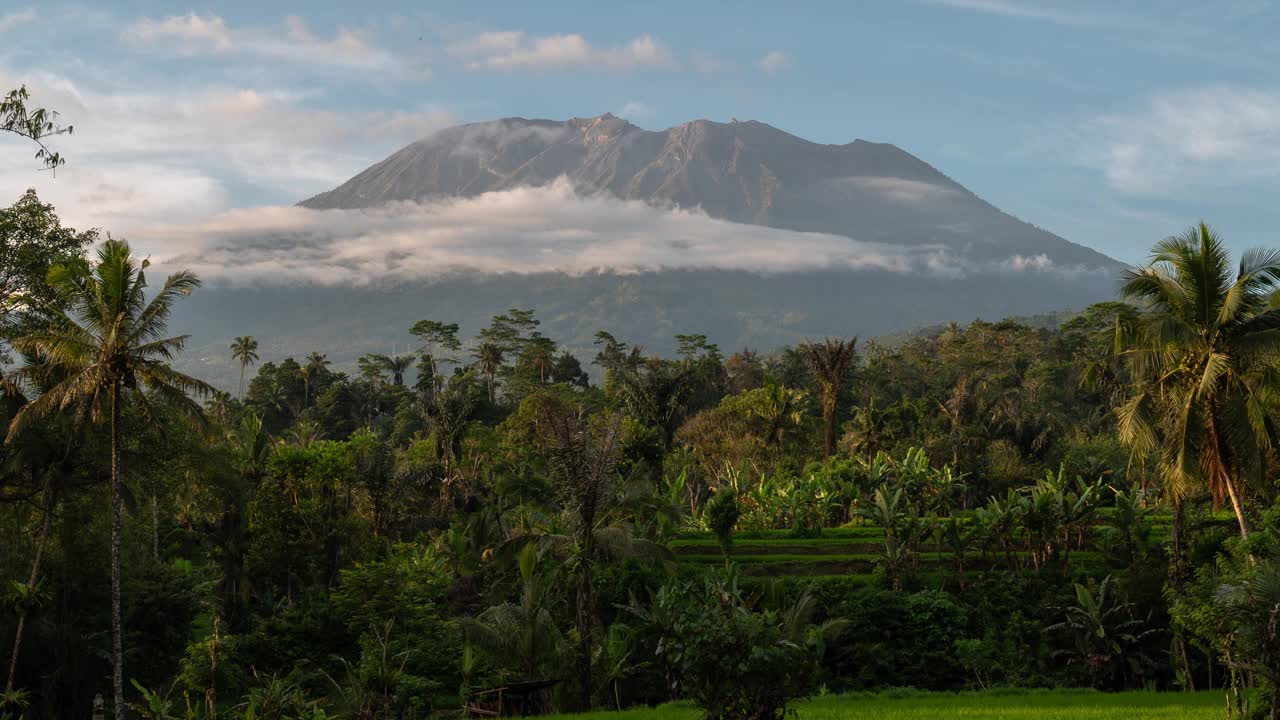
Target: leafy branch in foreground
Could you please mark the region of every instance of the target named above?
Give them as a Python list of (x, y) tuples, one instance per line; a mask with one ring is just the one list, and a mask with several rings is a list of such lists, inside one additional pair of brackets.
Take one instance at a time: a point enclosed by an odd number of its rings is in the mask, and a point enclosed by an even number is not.
[(73, 133), (73, 126), (60, 126), (57, 121), (60, 113), (43, 108), (28, 108), (27, 104), (31, 96), (24, 85), (6, 94), (0, 102), (0, 132), (8, 132), (35, 142), (40, 147), (34, 157), (50, 170), (65, 164), (65, 159), (57, 152), (50, 149), (44, 141), (50, 137)]

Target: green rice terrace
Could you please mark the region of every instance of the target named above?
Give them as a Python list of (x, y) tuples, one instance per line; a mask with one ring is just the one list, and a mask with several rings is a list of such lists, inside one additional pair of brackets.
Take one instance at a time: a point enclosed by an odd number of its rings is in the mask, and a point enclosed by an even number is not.
[[(769, 577), (802, 577), (835, 576), (849, 577), (870, 582), (875, 578), (875, 568), (883, 562), (884, 530), (876, 526), (864, 526), (823, 529), (816, 537), (796, 537), (794, 531), (780, 530), (755, 533), (735, 540), (728, 555), (744, 576)], [(672, 541), (669, 547), (680, 562), (692, 565), (718, 565), (724, 563), (719, 542), (708, 533), (690, 533)], [(913, 560), (921, 572), (928, 574), (944, 574), (953, 570), (957, 554), (933, 542), (922, 543)], [(976, 575), (982, 567), (988, 569), (1006, 564), (1009, 558), (998, 554), (967, 552), (962, 555), (966, 575)], [(1102, 569), (1099, 552), (1093, 551), (1076, 551), (1071, 554), (1073, 567)], [(1029, 558), (1029, 553), (1020, 550), (1013, 555), (1024, 562)]]
[[(806, 530), (763, 530), (735, 534), (728, 552), (730, 560), (744, 577), (782, 578), (806, 578), (837, 577), (870, 583), (876, 579), (876, 569), (885, 566), (885, 533), (882, 527), (865, 522), (857, 525)], [(1002, 551), (998, 549), (957, 551), (947, 547), (941, 529), (934, 529), (931, 535), (913, 546), (910, 561), (917, 572), (942, 580), (961, 572), (965, 577), (975, 577), (994, 570), (1024, 567), (1033, 563), (1032, 553), (1025, 550)], [(1108, 568), (1105, 555), (1095, 548), (1105, 544), (1113, 531), (1107, 521), (1115, 514), (1103, 509), (1084, 532), (1081, 549), (1069, 553), (1069, 566), (1076, 575), (1105, 575)], [(720, 541), (709, 531), (683, 533), (668, 544), (674, 558), (689, 567), (723, 566), (725, 558)], [(1147, 512), (1143, 532), (1149, 538), (1166, 539), (1169, 531), (1169, 516)], [(1231, 523), (1228, 513), (1216, 513), (1205, 517), (1205, 523), (1222, 526)], [(957, 513), (956, 517), (973, 522), (973, 514)]]
[[(1035, 693), (1017, 692), (948, 694), (944, 693), (893, 692), (875, 695), (867, 694), (827, 696), (799, 703), (796, 720), (1217, 720), (1223, 716), (1223, 699), (1220, 693), (1205, 692), (1180, 694), (1131, 692), (1110, 694), (1075, 691), (1050, 691)], [(676, 703), (649, 709), (552, 716), (548, 720), (696, 720), (700, 714), (692, 705)]]

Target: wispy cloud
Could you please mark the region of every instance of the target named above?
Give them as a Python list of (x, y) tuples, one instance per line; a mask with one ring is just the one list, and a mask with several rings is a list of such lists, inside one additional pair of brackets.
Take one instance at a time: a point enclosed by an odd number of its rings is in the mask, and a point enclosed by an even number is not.
[(833, 180), (834, 183), (851, 185), (861, 190), (875, 192), (891, 200), (902, 203), (922, 203), (943, 197), (956, 195), (960, 192), (954, 188), (928, 182), (892, 177), (862, 176), (854, 176)]
[(448, 46), (447, 52), (464, 63), (465, 67), (472, 70), (494, 70), (503, 71), (578, 68), (597, 70), (620, 71), (644, 68), (669, 68), (677, 66), (673, 56), (665, 46), (647, 34), (638, 36), (626, 44), (612, 47), (596, 47), (579, 34), (559, 34), (544, 36), (530, 36), (518, 31), (483, 32)]
[(1159, 94), (1148, 99), (1144, 105), (1127, 112), (1106, 115), (1089, 121), (1082, 132), (1084, 143), (1081, 155), (1085, 164), (1099, 168), (1112, 188), (1135, 194), (1180, 194), (1213, 187), (1229, 187), (1267, 178), (1280, 178), (1280, 92), (1219, 86)]
[(8, 13), (0, 13), (0, 34), (18, 26), (35, 20), (36, 14), (35, 10), (31, 9), (25, 9)]
[(929, 4), (1011, 18), (1047, 22), (1060, 25), (1073, 26), (1088, 26), (1106, 23), (1118, 19), (1113, 14), (1084, 6), (1077, 2), (1058, 5), (1040, 2), (1030, 2), (1026, 0), (926, 0)]
[(326, 38), (314, 34), (304, 20), (298, 17), (287, 17), (280, 27), (258, 26), (231, 27), (222, 17), (215, 15), (200, 15), (193, 12), (156, 19), (143, 18), (127, 26), (122, 33), (123, 38), (136, 46), (159, 49), (181, 55), (229, 55), (235, 53), (294, 61), (314, 65), (364, 70), (390, 70), (397, 67), (397, 62), (391, 54), (376, 45), (369, 34), (346, 28), (338, 28), (332, 37)]
[(766, 54), (756, 63), (758, 68), (770, 75), (775, 74), (788, 67), (791, 63), (790, 58), (784, 53), (778, 50), (774, 50)]
[(618, 115), (632, 121), (643, 121), (652, 119), (655, 113), (654, 109), (645, 103), (637, 101), (630, 101), (625, 104), (622, 109), (618, 111)]

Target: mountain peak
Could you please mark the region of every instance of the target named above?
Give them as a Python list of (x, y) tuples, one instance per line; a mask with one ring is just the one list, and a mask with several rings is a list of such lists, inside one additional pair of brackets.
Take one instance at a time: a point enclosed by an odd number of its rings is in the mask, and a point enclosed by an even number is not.
[(580, 194), (606, 194), (659, 206), (701, 210), (713, 218), (792, 230), (842, 235), (862, 241), (893, 245), (949, 248), (986, 263), (1040, 258), (1057, 266), (1115, 268), (1116, 261), (1003, 213), (921, 159), (892, 144), (856, 140), (842, 145), (818, 144), (759, 121), (697, 119), (660, 131), (647, 131), (609, 112), (592, 117), (563, 120), (511, 118), (448, 128), (399, 151), (338, 187), (300, 203), (309, 208), (365, 208), (397, 201), (425, 201), (545, 185), (565, 177)]

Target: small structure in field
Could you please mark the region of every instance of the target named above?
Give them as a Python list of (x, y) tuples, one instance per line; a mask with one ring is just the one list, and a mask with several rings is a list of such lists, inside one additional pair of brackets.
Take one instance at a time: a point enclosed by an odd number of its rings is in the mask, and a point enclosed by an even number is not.
[(558, 684), (561, 680), (535, 680), (509, 683), (472, 693), (464, 705), (464, 712), (469, 717), (525, 716), (544, 712), (546, 708), (545, 691)]

